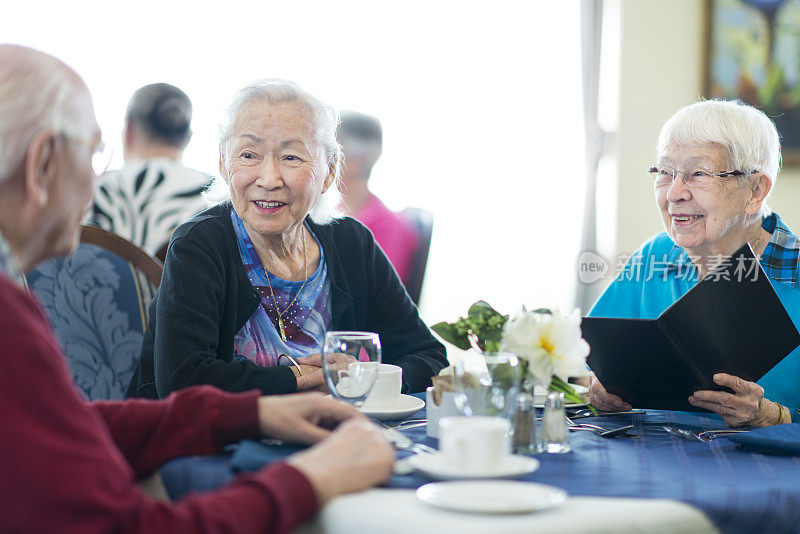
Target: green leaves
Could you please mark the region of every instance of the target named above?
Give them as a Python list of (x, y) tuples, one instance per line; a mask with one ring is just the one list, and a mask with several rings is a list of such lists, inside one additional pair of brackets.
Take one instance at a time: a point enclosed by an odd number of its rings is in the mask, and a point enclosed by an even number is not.
[(470, 346), (466, 333), (461, 333), (454, 323), (441, 322), (432, 326), (431, 329), (445, 341), (463, 350), (468, 350)]
[(498, 351), (502, 335), (502, 328), (509, 317), (501, 314), (485, 301), (478, 301), (470, 306), (466, 317), (460, 317), (455, 323), (440, 322), (430, 328), (446, 341), (463, 350), (468, 350), (472, 346), (469, 339), (471, 333), (478, 348), (483, 351), (493, 352)]

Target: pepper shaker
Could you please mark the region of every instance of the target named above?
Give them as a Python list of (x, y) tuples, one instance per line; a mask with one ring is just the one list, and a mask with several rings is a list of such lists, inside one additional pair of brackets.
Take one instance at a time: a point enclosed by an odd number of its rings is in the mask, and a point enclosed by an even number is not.
[(535, 454), (539, 452), (537, 438), (535, 414), (535, 408), (533, 396), (530, 393), (524, 392), (516, 396), (515, 410), (513, 421), (513, 449), (515, 453), (524, 454)]

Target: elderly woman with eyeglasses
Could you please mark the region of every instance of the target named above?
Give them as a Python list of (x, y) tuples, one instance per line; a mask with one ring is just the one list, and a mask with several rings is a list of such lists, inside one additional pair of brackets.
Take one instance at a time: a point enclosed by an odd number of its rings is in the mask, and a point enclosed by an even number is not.
[[(700, 101), (680, 110), (664, 124), (658, 140), (656, 164), (648, 170), (654, 183), (655, 199), (666, 231), (646, 240), (591, 310), (591, 316), (639, 318), (655, 318), (694, 286), (696, 282), (745, 243), (749, 243), (795, 324), (800, 324), (800, 291), (797, 287), (799, 271), (800, 242), (778, 215), (767, 208), (766, 199), (774, 186), (780, 164), (780, 142), (775, 126), (765, 114), (738, 101)], [(716, 412), (730, 426), (766, 426), (793, 422), (791, 410), (800, 406), (800, 349), (796, 349), (756, 383), (722, 373), (714, 375), (714, 383), (731, 388), (734, 393), (707, 390), (696, 392), (687, 400), (694, 406)], [(590, 402), (600, 409), (614, 411), (631, 409), (618, 396), (608, 393), (596, 377), (590, 375)], [(642, 272), (654, 264), (665, 267), (655, 277), (641, 276)]]
[(326, 330), (355, 330), (379, 333), (384, 361), (403, 368), (403, 392), (422, 392), (446, 362), (445, 350), (426, 327), (383, 252), (363, 225), (350, 218), (336, 216), (335, 208), (342, 153), (336, 138), (338, 112), (290, 82), (268, 79), (242, 89), (233, 101), (220, 143), (220, 170), (228, 200), (206, 211), (179, 227), (172, 235), (159, 291), (152, 305), (139, 363), (127, 396), (160, 398), (181, 387), (207, 383), (228, 391), (260, 390), (266, 394), (290, 393), (300, 390), (326, 390), (320, 356)]

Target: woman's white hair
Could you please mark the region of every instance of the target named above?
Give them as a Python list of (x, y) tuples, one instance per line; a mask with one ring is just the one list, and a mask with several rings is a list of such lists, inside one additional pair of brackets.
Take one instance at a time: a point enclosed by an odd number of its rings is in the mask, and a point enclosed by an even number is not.
[(24, 160), (29, 146), (35, 135), (46, 128), (56, 133), (66, 133), (74, 122), (76, 114), (72, 100), (81, 87), (71, 70), (59, 60), (32, 49), (14, 45), (3, 45), (0, 51), (0, 184), (8, 179)]
[[(329, 171), (334, 172), (334, 181), (328, 189), (314, 204), (309, 213), (310, 218), (317, 224), (327, 224), (342, 215), (337, 208), (340, 198), (338, 193), (341, 170), (342, 150), (336, 138), (336, 131), (339, 120), (339, 114), (334, 108), (307, 92), (294, 82), (278, 79), (263, 79), (252, 83), (236, 93), (228, 109), (220, 131), (220, 166), (227, 169), (230, 163), (230, 154), (231, 142), (235, 136), (240, 116), (252, 103), (261, 102), (271, 105), (290, 103), (298, 104), (310, 130), (324, 152)], [(209, 203), (217, 203), (230, 199), (229, 186), (222, 179), (216, 179), (204, 196)]]
[[(657, 159), (661, 157), (668, 146), (699, 145), (713, 143), (722, 146), (726, 155), (726, 170), (737, 170), (747, 173), (763, 173), (769, 178), (774, 188), (781, 162), (780, 137), (773, 122), (761, 111), (738, 100), (702, 100), (681, 109), (666, 121), (660, 132), (656, 149)], [(767, 215), (770, 211), (765, 202), (762, 206), (762, 215)], [(741, 180), (745, 182), (753, 175), (747, 174)]]

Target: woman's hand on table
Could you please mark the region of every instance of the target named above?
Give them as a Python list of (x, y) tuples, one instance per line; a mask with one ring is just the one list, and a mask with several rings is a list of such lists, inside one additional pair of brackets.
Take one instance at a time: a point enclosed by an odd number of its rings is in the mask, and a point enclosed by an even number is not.
[(611, 412), (616, 411), (629, 411), (633, 408), (630, 404), (626, 403), (618, 396), (607, 392), (603, 385), (597, 378), (594, 373), (590, 373), (588, 378), (589, 398), (590, 404), (599, 410)]
[(297, 381), (297, 387), (298, 391), (316, 391), (328, 393), (328, 391), (321, 368), (321, 355), (314, 354), (307, 357), (300, 357), (296, 358), (299, 368), (291, 367)]
[(291, 395), (263, 396), (258, 399), (258, 409), (259, 427), (262, 434), (269, 437), (291, 442), (306, 443), (315, 443), (329, 436), (331, 432), (339, 423), (348, 419), (367, 420), (357, 409), (349, 405), (326, 398), (320, 393), (301, 393)]
[(394, 450), (378, 427), (364, 418), (354, 417), (341, 424), (331, 436), (313, 447), (289, 457), (286, 462), (299, 470), (309, 479), (317, 494), (321, 505), (337, 495), (363, 490), (388, 480), (391, 475), (395, 457)]
[(699, 390), (687, 399), (694, 406), (710, 410), (717, 413), (731, 428), (745, 425), (754, 426), (767, 426), (777, 424), (780, 419), (782, 407), (764, 398), (764, 389), (756, 383), (744, 380), (735, 376), (723, 373), (713, 375), (713, 379), (716, 384), (729, 387), (734, 393), (721, 391)]
[[(298, 357), (297, 360), (302, 374), (297, 377), (297, 370), (293, 368), (296, 374), (298, 391), (317, 391), (329, 393), (322, 370), (322, 354), (315, 353), (305, 357)], [(328, 356), (329, 360), (329, 368), (336, 370), (347, 370), (349, 364), (355, 361), (354, 357), (344, 354), (332, 354)]]

